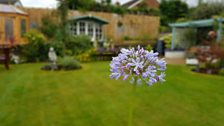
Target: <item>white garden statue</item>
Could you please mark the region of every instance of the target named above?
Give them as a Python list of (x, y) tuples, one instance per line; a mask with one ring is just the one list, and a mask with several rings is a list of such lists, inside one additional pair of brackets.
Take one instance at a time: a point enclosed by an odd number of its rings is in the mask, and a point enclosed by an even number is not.
[(57, 56), (55, 52), (53, 47), (52, 46), (49, 50), (48, 55), (50, 61), (50, 65), (52, 70), (57, 70), (57, 66), (56, 62), (57, 60)]

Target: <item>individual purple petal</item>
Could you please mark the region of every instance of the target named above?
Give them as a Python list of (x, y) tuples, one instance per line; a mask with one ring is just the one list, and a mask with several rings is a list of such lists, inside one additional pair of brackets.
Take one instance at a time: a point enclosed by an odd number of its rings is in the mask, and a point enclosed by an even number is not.
[(130, 50), (122, 48), (121, 51), (121, 53), (126, 54), (130, 54), (132, 52)]
[(159, 59), (161, 60), (157, 60), (156, 63), (160, 68), (162, 70), (166, 69), (166, 61), (163, 59)]
[(125, 66), (128, 70), (132, 65), (131, 63), (127, 63), (127, 65)]
[(115, 79), (118, 80), (121, 75), (120, 73), (112, 73), (110, 76), (111, 79)]
[(149, 72), (146, 72), (142, 74), (142, 78), (147, 78), (149, 74), (147, 73)]
[(141, 85), (142, 83), (142, 79), (138, 79), (137, 82), (138, 85)]
[(141, 48), (139, 44), (137, 48), (139, 51)]
[(130, 81), (131, 84), (134, 84), (135, 82), (135, 78), (133, 76)]
[(125, 74), (123, 78), (123, 80), (125, 80), (130, 76), (126, 74)]
[(165, 82), (165, 79), (164, 79), (166, 75), (165, 73), (161, 73), (158, 77), (158, 81)]
[(150, 77), (150, 79), (147, 84), (150, 86), (157, 82), (157, 79), (156, 79), (152, 77)]

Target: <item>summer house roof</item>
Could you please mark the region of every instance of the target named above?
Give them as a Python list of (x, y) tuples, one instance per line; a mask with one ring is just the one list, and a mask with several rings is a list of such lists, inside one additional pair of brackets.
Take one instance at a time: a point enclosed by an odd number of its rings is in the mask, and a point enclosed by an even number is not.
[(17, 0), (0, 0), (0, 3), (7, 4), (14, 4), (19, 1)]
[(10, 5), (0, 4), (0, 13), (13, 13), (18, 14), (27, 15), (27, 13), (23, 11), (12, 5)]
[(90, 20), (95, 21), (101, 24), (106, 24), (110, 23), (106, 20), (95, 16), (89, 15), (87, 16), (76, 16), (70, 19), (73, 20), (77, 21), (84, 20)]
[(194, 28), (201, 27), (209, 27), (213, 26), (215, 21), (222, 22), (224, 22), (224, 18), (221, 18), (217, 19), (209, 19), (201, 20), (191, 21), (179, 23), (168, 24), (172, 27), (183, 28), (190, 27), (194, 27), (192, 28), (196, 27)]

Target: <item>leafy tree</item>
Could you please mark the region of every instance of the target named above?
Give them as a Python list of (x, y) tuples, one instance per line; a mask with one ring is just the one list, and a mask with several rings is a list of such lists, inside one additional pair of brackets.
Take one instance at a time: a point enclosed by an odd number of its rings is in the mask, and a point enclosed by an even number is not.
[(111, 5), (111, 0), (101, 0), (101, 4), (107, 5)]
[(201, 5), (203, 2), (203, 0), (198, 0), (198, 5)]
[(60, 31), (63, 37), (62, 40), (66, 40), (68, 34), (67, 33), (67, 25), (68, 11), (69, 10), (68, 5), (69, 5), (68, 0), (59, 0), (59, 4), (58, 9), (57, 8), (59, 14), (60, 20)]
[(107, 5), (108, 4), (111, 4), (111, 0), (106, 0)]
[(188, 15), (189, 9), (187, 3), (183, 2), (180, 0), (162, 0), (160, 5), (161, 19), (161, 24), (164, 25), (168, 25), (168, 23), (174, 22), (179, 18), (183, 18), (187, 16)]
[(69, 9), (80, 10), (89, 10), (89, 8), (96, 2), (93, 0), (65, 0), (69, 3), (68, 4)]
[(50, 38), (50, 39), (55, 37), (55, 31), (57, 31), (59, 27), (58, 26), (58, 22), (57, 22), (52, 18), (53, 17), (49, 15), (45, 15), (42, 19), (42, 24), (40, 28), (41, 32), (48, 38)]
[(222, 15), (223, 12), (224, 14), (224, 4), (220, 2), (214, 2), (212, 3), (206, 4), (202, 4), (197, 7), (198, 8), (193, 9), (192, 13), (191, 15), (192, 19), (206, 19), (214, 17), (212, 16)]

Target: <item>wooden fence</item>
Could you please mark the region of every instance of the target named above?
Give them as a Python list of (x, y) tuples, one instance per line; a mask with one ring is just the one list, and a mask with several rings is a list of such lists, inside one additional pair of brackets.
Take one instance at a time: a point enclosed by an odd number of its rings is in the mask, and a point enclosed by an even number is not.
[[(125, 37), (131, 39), (138, 39), (139, 41), (144, 40), (154, 40), (158, 37), (159, 31), (160, 22), (160, 18), (156, 16), (136, 15), (127, 14), (122, 16), (117, 14), (112, 13), (96, 12), (88, 12), (70, 11), (69, 14), (69, 18), (71, 18), (77, 16), (93, 15), (104, 19), (108, 21), (109, 23), (108, 25), (104, 26), (103, 30), (104, 30), (105, 35), (107, 38), (112, 40), (117, 43), (124, 43), (124, 39)], [(45, 16), (49, 16), (54, 17), (57, 21), (57, 15), (56, 10), (49, 9), (31, 8), (24, 8), (24, 12), (25, 10), (29, 15), (31, 24), (35, 24), (37, 26), (41, 26), (41, 19)]]

